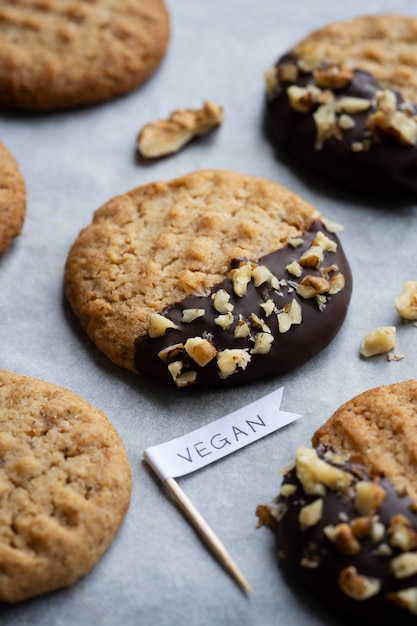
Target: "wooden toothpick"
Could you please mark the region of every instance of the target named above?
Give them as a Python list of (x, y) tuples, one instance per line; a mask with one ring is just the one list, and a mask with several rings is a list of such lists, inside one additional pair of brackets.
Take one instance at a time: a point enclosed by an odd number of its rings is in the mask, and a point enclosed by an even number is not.
[(220, 562), (236, 581), (245, 593), (249, 594), (252, 591), (250, 586), (221, 541), (220, 540), (197, 509), (178, 484), (174, 478), (167, 478), (162, 480), (188, 518), (206, 542)]

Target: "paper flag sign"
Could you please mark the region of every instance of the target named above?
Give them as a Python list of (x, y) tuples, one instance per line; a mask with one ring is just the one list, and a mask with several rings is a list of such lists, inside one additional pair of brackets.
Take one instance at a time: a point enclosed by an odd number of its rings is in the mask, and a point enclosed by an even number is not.
[(298, 419), (302, 415), (281, 411), (280, 406), (284, 388), (283, 387), (258, 400), (228, 415), (185, 435), (162, 444), (147, 448), (144, 452), (145, 459), (153, 468), (162, 480), (185, 475), (216, 461)]

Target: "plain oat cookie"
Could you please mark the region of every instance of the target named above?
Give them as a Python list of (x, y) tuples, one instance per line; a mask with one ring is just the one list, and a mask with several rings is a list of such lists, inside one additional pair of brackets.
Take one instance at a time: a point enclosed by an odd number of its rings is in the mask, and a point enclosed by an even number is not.
[(340, 243), (332, 227), (315, 208), (282, 186), (266, 180), (229, 171), (197, 171), (172, 181), (151, 183), (114, 198), (95, 212), (92, 223), (79, 234), (68, 255), (65, 274), (66, 293), (73, 310), (90, 338), (113, 362), (135, 372), (173, 382), (179, 387), (191, 385), (235, 385), (266, 376), (282, 374), (310, 359), (333, 339), (345, 317), (351, 293), (351, 273)]
[(25, 183), (16, 161), (4, 144), (0, 142), (0, 256), (6, 252), (10, 245), (14, 237), (20, 234), (22, 228), (26, 210), (26, 192)]
[(102, 412), (94, 408), (72, 391), (38, 380), (0, 369), (0, 600), (13, 603), (69, 586), (91, 569), (109, 546), (128, 508), (131, 490), (131, 469), (123, 444), (116, 431)]
[(101, 102), (129, 92), (139, 86), (155, 71), (165, 54), (169, 38), (169, 16), (163, 0), (95, 0), (87, 2), (79, 0), (1, 0), (0, 5), (0, 104), (18, 108), (43, 111), (62, 109)]

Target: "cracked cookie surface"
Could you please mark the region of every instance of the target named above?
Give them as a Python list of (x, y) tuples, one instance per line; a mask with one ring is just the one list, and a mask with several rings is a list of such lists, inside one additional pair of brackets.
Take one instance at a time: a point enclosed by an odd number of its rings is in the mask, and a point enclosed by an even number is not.
[(131, 474), (130, 465), (121, 439), (105, 415), (73, 392), (42, 381), (0, 369), (0, 600), (12, 603), (69, 586), (91, 569), (109, 546), (128, 509), (131, 490)]

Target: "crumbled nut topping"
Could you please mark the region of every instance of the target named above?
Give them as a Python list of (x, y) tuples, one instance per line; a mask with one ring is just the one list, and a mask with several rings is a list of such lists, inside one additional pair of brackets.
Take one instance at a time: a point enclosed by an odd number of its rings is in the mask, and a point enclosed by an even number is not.
[(230, 294), (224, 289), (220, 289), (212, 295), (213, 303), (214, 308), (221, 314), (226, 314), (233, 311), (234, 307), (230, 300)]
[(386, 495), (386, 491), (377, 483), (372, 481), (359, 481), (356, 486), (355, 509), (363, 516), (373, 515), (378, 512), (383, 501)]
[(205, 310), (200, 308), (196, 308), (192, 309), (184, 309), (183, 312), (181, 321), (186, 323), (190, 323), (196, 319), (205, 315)]
[(411, 550), (417, 547), (417, 532), (413, 527), (409, 519), (403, 515), (397, 514), (392, 517), (389, 524), (387, 532), (388, 532), (389, 540), (391, 545), (398, 548), (404, 552)]
[[(362, 141), (354, 141), (351, 146), (353, 152), (363, 152), (369, 150), (373, 142), (378, 143), (386, 137), (405, 145), (415, 145), (417, 141), (417, 117), (413, 106), (408, 103), (398, 103), (395, 92), (388, 90), (380, 90), (376, 92), (374, 102), (367, 98), (338, 95), (337, 90), (347, 86), (353, 78), (353, 70), (347, 65), (316, 66), (315, 62), (321, 56), (310, 50), (306, 54), (307, 63), (304, 58), (299, 58), (298, 66), (304, 72), (312, 72), (313, 82), (301, 87), (295, 84), (289, 85), (286, 89), (290, 106), (301, 114), (312, 114), (316, 127), (316, 138), (315, 149), (320, 150), (326, 141), (332, 137), (341, 138), (343, 132), (355, 127), (355, 115), (364, 113), (375, 107), (367, 116), (365, 128), (370, 137), (364, 136)], [(286, 82), (295, 83), (298, 78), (296, 72), (288, 70)], [(310, 53), (315, 61), (310, 63)]]
[(222, 123), (224, 118), (223, 108), (207, 100), (201, 109), (181, 109), (173, 112), (167, 120), (159, 120), (145, 125), (139, 133), (137, 141), (137, 150), (146, 158), (155, 158), (167, 155), (176, 152), (196, 136), (204, 134), (208, 132)]
[(293, 299), (291, 303), (287, 304), (281, 312), (279, 312), (277, 316), (278, 320), (279, 332), (284, 333), (288, 331), (293, 324), (301, 324), (302, 320), (302, 310), (300, 305), (297, 300)]
[(387, 594), (387, 599), (391, 602), (397, 605), (406, 609), (413, 614), (417, 615), (417, 588), (413, 587), (395, 592), (391, 592)]
[(417, 574), (417, 552), (405, 552), (391, 559), (390, 564), (391, 571), (395, 578), (400, 579), (409, 577)]
[(280, 494), (284, 496), (285, 497), (289, 497), (294, 494), (297, 488), (295, 484), (286, 483), (280, 486)]
[(150, 316), (148, 332), (150, 337), (153, 338), (159, 337), (165, 335), (168, 328), (178, 329), (174, 322), (173, 322), (164, 316), (157, 313), (154, 313)]
[(233, 315), (230, 311), (229, 313), (218, 315), (213, 322), (225, 330), (228, 330), (234, 322), (234, 317)]
[(381, 587), (381, 582), (377, 579), (364, 576), (358, 573), (357, 569), (353, 566), (348, 566), (341, 570), (338, 581), (340, 589), (347, 595), (353, 599), (358, 601), (367, 599), (377, 594)]
[(217, 366), (218, 364), (220, 378), (226, 378), (236, 372), (239, 368), (245, 370), (251, 359), (248, 349), (226, 349), (217, 353)]
[(364, 337), (360, 345), (360, 354), (365, 357), (369, 357), (388, 352), (395, 347), (396, 337), (396, 328), (393, 326), (388, 326), (386, 327), (380, 327), (367, 333)]
[(183, 365), (183, 361), (175, 361), (167, 366), (170, 372), (176, 385), (179, 387), (183, 387), (193, 385), (196, 379), (197, 372), (192, 370), (186, 370), (182, 372)]
[(354, 555), (359, 553), (361, 549), (361, 546), (359, 542), (355, 537), (351, 527), (346, 523), (341, 523), (335, 526), (331, 525), (324, 527), (323, 531), (326, 536), (334, 545), (339, 552), (346, 555)]
[(325, 496), (325, 487), (335, 491), (341, 490), (350, 485), (352, 481), (352, 475), (348, 472), (343, 471), (330, 465), (325, 461), (318, 457), (317, 452), (314, 448), (309, 448), (301, 447), (296, 450), (296, 474), (301, 483), (306, 494), (311, 495)]
[(215, 357), (217, 352), (215, 347), (208, 341), (199, 337), (195, 337), (187, 339), (187, 340), (184, 346), (186, 352), (199, 366), (204, 367)]
[[(175, 381), (188, 384), (190, 380), (195, 379), (195, 374), (188, 373), (191, 369), (190, 361), (194, 361), (195, 366), (204, 367), (217, 356), (218, 374), (220, 378), (225, 378), (240, 369), (245, 369), (253, 354), (265, 355), (270, 352), (277, 332), (285, 333), (294, 325), (302, 324), (302, 309), (298, 299), (294, 298), (283, 306), (278, 306), (277, 298), (294, 292), (305, 298), (315, 297), (319, 311), (324, 309), (329, 298), (344, 288), (345, 281), (336, 264), (320, 266), (327, 252), (336, 252), (337, 244), (321, 231), (318, 231), (308, 249), (301, 253), (299, 259), (282, 268), (297, 278), (302, 278), (300, 282), (275, 276), (266, 265), (244, 260), (230, 270), (228, 276), (231, 282), (229, 289), (222, 287), (211, 295), (212, 306), (211, 315), (216, 312), (213, 322), (226, 332), (232, 332), (235, 340), (246, 339), (255, 345), (242, 349), (221, 351), (221, 356), (217, 354), (214, 342), (214, 334), (207, 331), (202, 332), (200, 337), (195, 336), (188, 339), (185, 346), (180, 343), (169, 345), (158, 353), (159, 358), (167, 365), (172, 365), (170, 371)], [(234, 315), (236, 298), (232, 302), (232, 295), (243, 299), (248, 291), (248, 285), (253, 282), (255, 288), (261, 287), (259, 309), (251, 313), (244, 320), (242, 314)], [(162, 314), (153, 314), (150, 319), (149, 336), (152, 338), (164, 336), (168, 329), (179, 330), (178, 326)], [(181, 322), (190, 324), (195, 320), (209, 313), (204, 308), (189, 308), (182, 311)], [(295, 248), (304, 243), (303, 238), (292, 238), (291, 245)], [(320, 275), (310, 274), (303, 275), (308, 267), (313, 267)], [(330, 231), (333, 225), (337, 230), (338, 225), (327, 221), (322, 225)], [(200, 294), (208, 297), (210, 293)], [(274, 312), (277, 318), (271, 317)]]
[(299, 74), (297, 65), (293, 63), (280, 63), (277, 68), (278, 74), (278, 78), (279, 82), (296, 82)]
[(276, 67), (272, 67), (267, 70), (264, 74), (265, 87), (267, 95), (271, 95), (275, 91), (279, 84)]
[(320, 521), (322, 517), (323, 507), (323, 498), (318, 498), (311, 503), (300, 508), (299, 515), (299, 521), (301, 530), (305, 530), (315, 525)]
[(397, 312), (404, 320), (417, 320), (417, 281), (406, 281), (403, 286), (401, 294), (396, 297), (394, 301)]
[(241, 263), (238, 268), (230, 270), (230, 276), (232, 280), (233, 284), (233, 289), (236, 295), (240, 297), (244, 296), (247, 290), (247, 286), (251, 280), (252, 274), (252, 269), (250, 263)]
[(252, 354), (267, 354), (270, 350), (274, 341), (274, 337), (272, 334), (265, 332), (260, 332), (256, 334), (254, 347), (251, 351)]
[(313, 72), (317, 86), (321, 88), (329, 89), (333, 90), (345, 87), (353, 80), (353, 72), (352, 68), (346, 65), (332, 65), (317, 68)]

